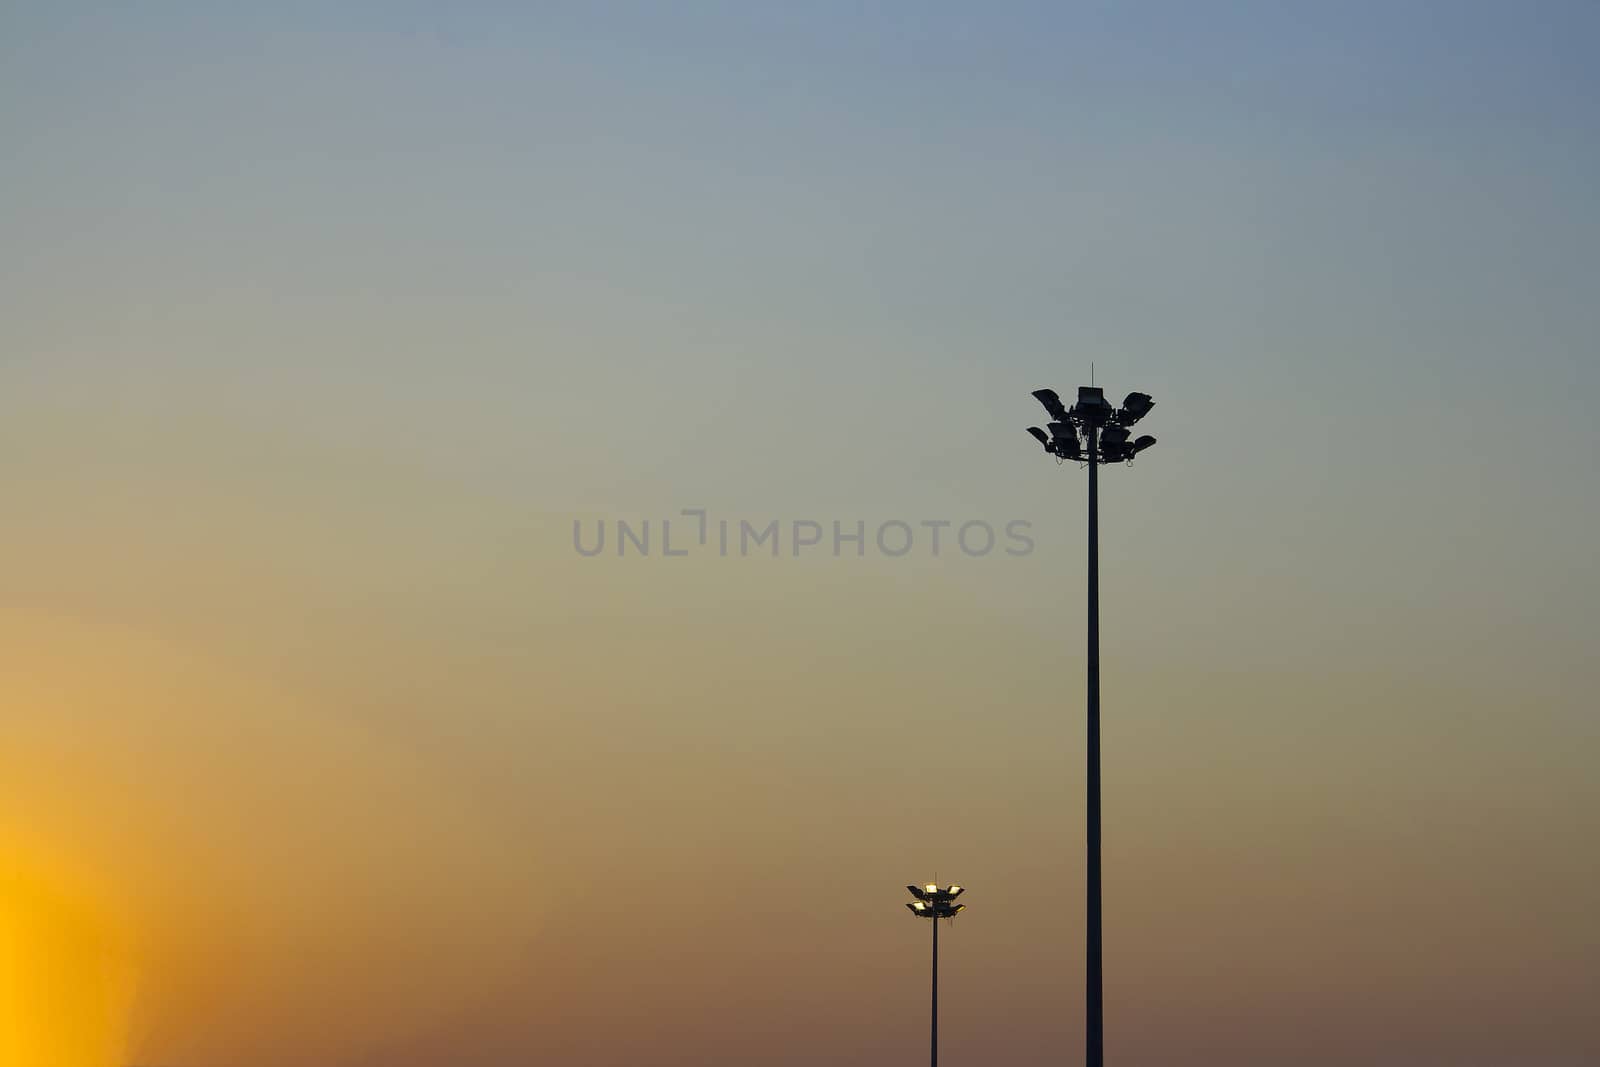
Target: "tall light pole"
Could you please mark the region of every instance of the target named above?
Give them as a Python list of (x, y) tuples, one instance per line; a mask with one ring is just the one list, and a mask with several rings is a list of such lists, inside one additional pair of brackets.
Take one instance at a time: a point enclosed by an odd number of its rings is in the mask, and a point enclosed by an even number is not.
[(1047, 434), (1036, 426), (1027, 430), (1059, 462), (1070, 460), (1088, 465), (1087, 690), (1087, 795), (1086, 1034), (1085, 1067), (1103, 1067), (1104, 1057), (1101, 875), (1099, 622), (1098, 618), (1098, 467), (1102, 464), (1130, 461), (1157, 442), (1148, 434), (1130, 442), (1128, 430), (1155, 405), (1149, 394), (1129, 393), (1121, 409), (1113, 409), (1099, 387), (1079, 387), (1077, 403), (1067, 410), (1054, 390), (1042, 389), (1033, 393), (1051, 416)]
[(933, 883), (922, 886), (910, 885), (906, 887), (917, 899), (906, 904), (913, 914), (932, 920), (932, 968), (930, 1034), (930, 1066), (937, 1067), (938, 1047), (937, 1021), (938, 1017), (938, 919), (952, 920), (966, 905), (952, 903), (965, 889), (959, 885), (950, 885), (942, 888)]

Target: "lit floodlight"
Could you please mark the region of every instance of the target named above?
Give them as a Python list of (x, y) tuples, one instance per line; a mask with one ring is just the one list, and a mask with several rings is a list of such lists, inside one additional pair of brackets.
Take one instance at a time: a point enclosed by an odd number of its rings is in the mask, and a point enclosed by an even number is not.
[(1068, 415), (1058, 395), (1054, 390), (1046, 389), (1040, 389), (1031, 393), (1044, 407), (1052, 418), (1059, 421), (1065, 421)]
[(1050, 439), (1039, 427), (1033, 426), (1027, 427), (1027, 432), (1035, 438), (1047, 452), (1053, 451)]
[(906, 887), (919, 899), (907, 905), (915, 912), (925, 917), (938, 918), (952, 918), (964, 905), (954, 905), (953, 900), (965, 890), (963, 886), (953, 885), (942, 888), (933, 882), (920, 887), (914, 886)]

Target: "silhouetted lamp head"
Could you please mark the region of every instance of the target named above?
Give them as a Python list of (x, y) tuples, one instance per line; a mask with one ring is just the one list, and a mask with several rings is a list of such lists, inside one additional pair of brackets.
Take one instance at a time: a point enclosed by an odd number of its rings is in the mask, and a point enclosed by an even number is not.
[[(1028, 427), (1029, 434), (1042, 445), (1046, 452), (1057, 457), (1058, 461), (1095, 459), (1108, 464), (1129, 461), (1156, 443), (1154, 436), (1144, 435), (1130, 442), (1128, 428), (1147, 415), (1155, 403), (1148, 393), (1137, 392), (1128, 393), (1121, 409), (1113, 409), (1104, 397), (1103, 389), (1095, 386), (1079, 387), (1077, 403), (1063, 412), (1058, 393), (1048, 389), (1037, 390), (1032, 393), (1052, 415), (1052, 421), (1047, 424), (1048, 435), (1037, 427)], [(1092, 438), (1096, 444), (1095, 456), (1089, 457), (1088, 446)]]
[(1031, 393), (1042, 405), (1053, 420), (1064, 421), (1068, 418), (1068, 414), (1056, 392), (1049, 389), (1040, 389)]
[(1078, 388), (1078, 403), (1073, 407), (1072, 412), (1080, 423), (1087, 425), (1101, 425), (1110, 419), (1114, 412), (1109, 402), (1105, 400), (1102, 388), (1091, 386)]
[(1051, 427), (1056, 436), (1053, 441), (1055, 454), (1064, 459), (1081, 460), (1082, 456), (1082, 447), (1076, 429), (1070, 424), (1052, 423)]
[(1065, 458), (1078, 459), (1081, 455), (1081, 447), (1075, 426), (1069, 421), (1053, 421), (1048, 424), (1049, 435), (1036, 426), (1027, 427), (1027, 432), (1039, 442), (1047, 453)]
[(1147, 394), (1139, 392), (1131, 392), (1126, 397), (1122, 407), (1119, 411), (1117, 421), (1124, 426), (1132, 426), (1149, 413), (1154, 404), (1153, 399)]

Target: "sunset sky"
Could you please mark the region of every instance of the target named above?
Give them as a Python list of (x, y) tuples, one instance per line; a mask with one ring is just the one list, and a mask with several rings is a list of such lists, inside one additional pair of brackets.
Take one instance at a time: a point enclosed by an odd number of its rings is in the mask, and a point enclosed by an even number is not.
[[(1600, 8), (1580, 2), (12, 5), (0, 14), (0, 1018), (2, 1067), (338, 1067), (917, 1064), (926, 1056), (928, 931), (902, 908), (907, 881), (961, 881), (970, 908), (941, 939), (945, 1061), (994, 1067), (1077, 1063), (1082, 1040), (1084, 477), (1028, 440), (1037, 387), (1153, 393), (1155, 450), (1102, 476), (1107, 1057), (1125, 1067), (1568, 1067), (1600, 1061), (1600, 719), (1596, 713), (1600, 429)], [(1032, 552), (967, 555), (951, 542), (960, 524), (1027, 522)], [(715, 552), (717, 521), (781, 524), (778, 556)], [(616, 554), (616, 521), (652, 525), (651, 554)], [(873, 531), (898, 519), (919, 538), (904, 557), (880, 552)], [(574, 550), (574, 522), (612, 536), (599, 556)], [(794, 520), (818, 522), (824, 543), (793, 554)], [(831, 524), (867, 537), (834, 553)]]

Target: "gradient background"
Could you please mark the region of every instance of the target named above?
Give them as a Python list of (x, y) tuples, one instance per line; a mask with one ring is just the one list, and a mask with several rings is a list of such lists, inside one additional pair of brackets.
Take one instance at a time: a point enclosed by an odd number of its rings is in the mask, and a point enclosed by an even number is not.
[[(902, 910), (908, 880), (961, 880), (972, 908), (945, 940), (945, 1051), (950, 1064), (1076, 1063), (1081, 1039), (1083, 480), (1023, 436), (1040, 385), (1151, 391), (1156, 451), (1103, 479), (1108, 1049), (1117, 1064), (1577, 1065), (1599, 1059), (1600, 731), (1594, 710), (1600, 278), (1600, 18), (1592, 4), (1208, 4), (7, 5), (0, 17), (0, 488), (0, 1061), (7, 1067), (496, 1067), (509, 1064), (917, 1064), (925, 1054), (927, 929)], [(686, 506), (744, 519), (1031, 519), (1039, 547), (1029, 557), (579, 558), (572, 520), (662, 518)]]

